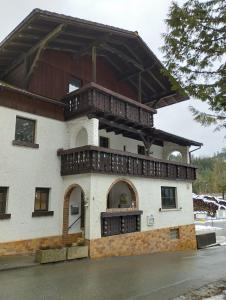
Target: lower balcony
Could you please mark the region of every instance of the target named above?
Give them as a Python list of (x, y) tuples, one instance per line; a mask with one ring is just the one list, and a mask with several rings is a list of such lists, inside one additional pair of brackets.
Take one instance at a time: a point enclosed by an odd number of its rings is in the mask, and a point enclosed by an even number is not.
[(61, 176), (85, 173), (97, 173), (110, 174), (156, 178), (179, 180), (187, 180), (192, 181), (196, 179), (196, 167), (190, 165), (158, 159), (143, 155), (139, 155), (127, 152), (120, 151), (93, 146), (86, 146), (82, 147), (66, 150), (58, 150), (58, 155), (61, 156)]

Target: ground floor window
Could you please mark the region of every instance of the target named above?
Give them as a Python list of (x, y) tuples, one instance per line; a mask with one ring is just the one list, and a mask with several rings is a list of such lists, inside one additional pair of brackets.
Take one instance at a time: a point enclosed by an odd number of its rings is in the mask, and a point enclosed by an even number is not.
[(162, 186), (161, 189), (162, 208), (163, 209), (173, 209), (177, 207), (176, 194), (176, 187), (170, 187)]
[(48, 188), (36, 188), (35, 195), (35, 202), (34, 211), (48, 211), (49, 205), (49, 193), (50, 189)]
[(0, 214), (5, 214), (6, 212), (7, 199), (8, 187), (0, 187)]
[(178, 239), (180, 238), (179, 229), (180, 228), (172, 228), (174, 229), (170, 229), (170, 238), (171, 240)]

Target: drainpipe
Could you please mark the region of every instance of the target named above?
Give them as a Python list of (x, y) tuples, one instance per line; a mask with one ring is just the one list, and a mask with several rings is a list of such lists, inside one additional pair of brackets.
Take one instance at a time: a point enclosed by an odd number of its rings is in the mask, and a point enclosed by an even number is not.
[(201, 145), (196, 148), (190, 151), (189, 152), (189, 159), (191, 165), (191, 153), (200, 149), (201, 147)]

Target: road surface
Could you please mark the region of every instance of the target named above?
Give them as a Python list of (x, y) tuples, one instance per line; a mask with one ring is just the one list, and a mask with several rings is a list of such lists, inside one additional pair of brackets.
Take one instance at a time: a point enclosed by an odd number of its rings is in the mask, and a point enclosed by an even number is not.
[(130, 257), (119, 257), (96, 260), (91, 260), (87, 259), (61, 263), (40, 266), (24, 269), (5, 271), (0, 272), (0, 300), (34, 300), (45, 299), (80, 300), (125, 299), (138, 300), (149, 299), (158, 300), (171, 299), (192, 289), (222, 278), (226, 278), (226, 245), (205, 250), (173, 253), (163, 253)]

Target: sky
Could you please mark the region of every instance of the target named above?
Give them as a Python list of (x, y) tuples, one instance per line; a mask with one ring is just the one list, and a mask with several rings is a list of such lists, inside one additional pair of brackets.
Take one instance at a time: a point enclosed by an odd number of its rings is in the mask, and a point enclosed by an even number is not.
[[(51, 11), (110, 25), (134, 31), (138, 31), (141, 36), (161, 61), (162, 55), (160, 48), (163, 44), (161, 34), (167, 31), (164, 23), (171, 1), (169, 0), (94, 0), (21, 0), (17, 1), (13, 0), (0, 0), (0, 41), (18, 25), (34, 8), (46, 9)], [(155, 115), (155, 127), (168, 132), (201, 142), (204, 144), (202, 148), (194, 153), (198, 156), (203, 156), (212, 155), (226, 147), (226, 131), (214, 132), (214, 127), (203, 127), (193, 120), (192, 114), (189, 110), (189, 106), (193, 104), (197, 109), (208, 112), (208, 108), (207, 104), (200, 101), (191, 99), (187, 101), (159, 109), (157, 115)], [(185, 0), (179, 0), (182, 4)]]

